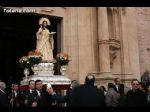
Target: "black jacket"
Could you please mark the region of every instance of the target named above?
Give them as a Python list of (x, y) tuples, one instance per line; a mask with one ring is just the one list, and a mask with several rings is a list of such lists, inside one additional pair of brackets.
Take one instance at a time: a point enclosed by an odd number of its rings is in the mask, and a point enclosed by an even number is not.
[[(11, 92), (8, 97), (9, 97), (9, 101), (11, 101), (12, 98), (13, 100), (13, 107), (18, 107), (22, 106), (22, 93), (19, 91), (17, 91), (17, 96), (15, 96), (14, 92)], [(12, 104), (11, 103), (11, 105), (12, 105)]]
[(96, 87), (97, 86), (92, 85), (84, 84), (86, 85), (82, 85), (74, 89), (73, 93), (72, 91), (71, 106), (76, 106), (80, 107), (79, 106), (83, 107), (87, 106), (86, 107), (88, 106), (93, 107), (104, 106), (105, 102), (105, 98), (103, 92)]
[(0, 107), (10, 107), (10, 106), (7, 94), (2, 92), (0, 89)]
[(46, 91), (42, 91), (41, 96), (41, 98), (39, 97), (37, 91), (35, 90), (34, 98), (35, 96), (36, 98), (38, 108), (39, 107), (48, 107), (52, 106), (53, 101), (51, 95), (49, 95)]
[(127, 92), (126, 99), (126, 105), (129, 106), (146, 106), (146, 93), (142, 92), (144, 91), (139, 90), (133, 91), (134, 90), (130, 90)]
[[(31, 107), (33, 102), (36, 100), (36, 93), (34, 89), (31, 93), (30, 90), (28, 90), (24, 92), (23, 97), (24, 102), (24, 106)], [(25, 104), (25, 100), (27, 100), (27, 104)]]
[(66, 95), (65, 96), (59, 95), (61, 94), (56, 94), (52, 95), (52, 99), (58, 103), (60, 103), (64, 102), (62, 103), (66, 102), (68, 107), (69, 106), (70, 106), (71, 99), (73, 90), (71, 89), (69, 90), (68, 90)]
[(114, 90), (118, 93), (123, 93), (124, 91), (124, 84), (119, 84), (118, 87), (118, 91), (116, 85), (114, 85)]

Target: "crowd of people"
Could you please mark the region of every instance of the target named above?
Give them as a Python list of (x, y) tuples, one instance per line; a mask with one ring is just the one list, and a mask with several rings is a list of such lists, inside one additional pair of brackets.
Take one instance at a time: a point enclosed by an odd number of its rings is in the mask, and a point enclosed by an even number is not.
[(130, 89), (126, 89), (125, 85), (121, 83), (121, 79), (120, 78), (116, 78), (114, 79), (114, 83), (108, 83), (107, 88), (107, 90), (104, 86), (100, 86), (100, 88), (96, 86), (95, 85), (95, 79), (94, 75), (87, 75), (85, 79), (85, 84), (80, 85), (77, 80), (72, 80), (71, 85), (69, 91), (68, 89), (65, 95), (59, 94), (54, 90), (52, 86), (44, 85), (41, 80), (35, 80), (37, 81), (31, 80), (29, 82), (29, 89), (25, 91), (19, 91), (19, 85), (17, 84), (12, 84), (11, 86), (11, 90), (8, 94), (5, 90), (6, 86), (5, 82), (1, 81), (0, 82), (0, 106), (7, 107), (47, 107), (58, 106), (59, 103), (65, 103), (67, 107), (81, 107), (85, 106), (94, 107), (99, 107), (103, 106), (108, 107), (132, 106), (150, 106), (150, 85), (145, 86), (141, 81), (140, 83), (137, 79), (133, 79), (131, 82), (131, 87), (128, 88)]

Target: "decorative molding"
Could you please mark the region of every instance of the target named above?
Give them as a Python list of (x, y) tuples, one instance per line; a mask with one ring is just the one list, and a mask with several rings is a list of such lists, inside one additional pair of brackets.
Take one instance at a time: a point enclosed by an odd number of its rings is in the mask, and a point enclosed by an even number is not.
[(119, 7), (108, 7), (108, 9), (113, 13), (111, 14), (117, 13), (115, 14), (119, 14)]
[(112, 75), (108, 77), (107, 76), (99, 77), (95, 77), (96, 83), (108, 81), (112, 80), (112, 81), (117, 77), (115, 77)]
[(125, 17), (126, 13), (126, 8), (124, 7), (108, 7), (109, 10), (114, 14), (114, 13), (119, 14), (119, 12), (123, 12), (122, 13)]
[(71, 84), (71, 80), (67, 77), (62, 75), (57, 75), (59, 74), (52, 76), (46, 76), (32, 75), (28, 77), (28, 80), (24, 80), (26, 79), (24, 77), (22, 81), (21, 80), (21, 85), (25, 85), (28, 84), (29, 79), (30, 80), (32, 80), (37, 81), (35, 80), (41, 79), (43, 83), (44, 84), (48, 84), (49, 83), (53, 85), (66, 85), (66, 84), (70, 85)]
[(110, 67), (113, 68), (113, 65), (114, 61), (117, 57), (117, 52), (120, 48), (120, 41), (119, 40), (111, 39), (109, 41), (109, 46), (110, 52), (109, 50), (110, 54)]
[(111, 74), (113, 75), (120, 76), (124, 75), (122, 76), (128, 76), (126, 75), (130, 76), (134, 74)]
[(98, 40), (98, 44), (109, 44), (109, 40), (100, 40), (99, 42)]
[(125, 16), (126, 14), (126, 8), (125, 7), (121, 7), (119, 8), (123, 15)]
[(112, 13), (113, 11), (113, 7), (107, 7), (107, 9), (111, 11)]
[(52, 9), (51, 10), (41, 9), (41, 12), (51, 13), (55, 11)]
[(120, 40), (112, 39), (112, 38), (108, 40), (101, 40), (97, 43), (100, 45), (101, 44), (105, 44), (109, 45), (109, 49), (110, 59), (110, 67), (113, 68), (113, 65), (114, 61), (117, 57), (117, 53), (121, 46), (120, 44)]
[(62, 7), (60, 8), (67, 9), (67, 7), (66, 7)]
[(114, 7), (113, 9), (113, 13), (118, 15), (119, 13), (119, 7)]
[(111, 50), (115, 50), (120, 49), (120, 41), (115, 39), (111, 39), (113, 38), (109, 39), (109, 43), (110, 47)]
[(91, 72), (86, 75), (93, 75), (97, 76), (105, 74), (110, 74), (110, 72)]
[(108, 40), (101, 40), (97, 42), (100, 44), (108, 44), (113, 47), (118, 48), (120, 48), (120, 40), (112, 39), (112, 38)]

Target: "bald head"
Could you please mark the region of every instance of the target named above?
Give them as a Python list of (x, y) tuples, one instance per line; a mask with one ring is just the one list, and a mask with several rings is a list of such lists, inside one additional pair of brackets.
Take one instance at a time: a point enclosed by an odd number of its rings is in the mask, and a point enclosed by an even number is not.
[(6, 88), (6, 84), (4, 82), (0, 81), (0, 89), (4, 90)]
[(87, 75), (85, 79), (85, 83), (88, 84), (94, 85), (95, 81), (95, 79), (94, 75)]

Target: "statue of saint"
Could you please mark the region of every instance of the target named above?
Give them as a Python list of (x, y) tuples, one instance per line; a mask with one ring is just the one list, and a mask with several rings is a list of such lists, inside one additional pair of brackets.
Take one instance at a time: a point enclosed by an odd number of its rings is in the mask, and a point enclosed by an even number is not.
[(49, 32), (48, 27), (47, 29), (48, 24), (50, 27), (50, 21), (46, 18), (41, 18), (39, 21), (40, 28), (39, 29), (37, 33), (36, 34), (37, 39), (36, 44), (36, 49), (41, 52), (43, 56), (42, 58), (43, 62), (50, 62), (54, 61), (53, 54), (54, 45), (53, 34), (55, 34), (55, 32)]

